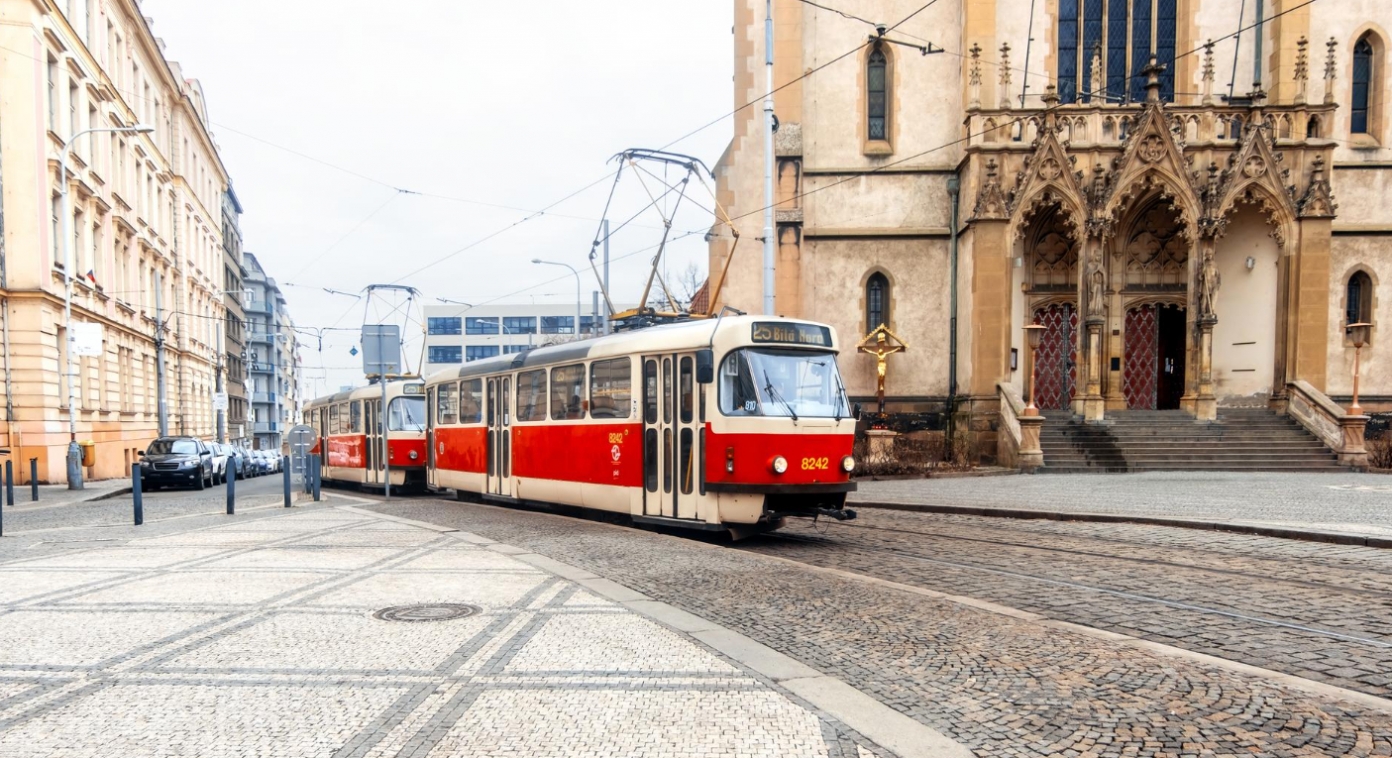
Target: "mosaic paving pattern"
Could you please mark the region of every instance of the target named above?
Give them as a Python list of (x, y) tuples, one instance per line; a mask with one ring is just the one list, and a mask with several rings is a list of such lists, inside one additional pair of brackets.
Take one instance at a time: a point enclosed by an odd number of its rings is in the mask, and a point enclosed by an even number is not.
[[(318, 511), (240, 525), (169, 534), (121, 545), (0, 564), (0, 715), (0, 757), (137, 758), (144, 756), (320, 756), (331, 757), (551, 755), (888, 757), (887, 753), (774, 685), (665, 627), (510, 557), (428, 530), (338, 511)], [(398, 623), (371, 618), (377, 608), (431, 602), (474, 603), (482, 614), (431, 623)]]

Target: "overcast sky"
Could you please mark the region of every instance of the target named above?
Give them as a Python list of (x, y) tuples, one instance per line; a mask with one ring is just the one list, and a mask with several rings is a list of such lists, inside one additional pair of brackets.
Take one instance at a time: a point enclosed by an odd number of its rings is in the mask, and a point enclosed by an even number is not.
[[(205, 89), (213, 132), (241, 203), (245, 245), (281, 283), (297, 325), (358, 328), (364, 319), (362, 304), (319, 288), (357, 292), (370, 283), (388, 283), (475, 243), (610, 173), (612, 154), (629, 147), (661, 147), (732, 108), (732, 4), (725, 2), (675, 3), (625, 0), (585, 3), (533, 0), (487, 3), (429, 0), (386, 4), (361, 0), (143, 0), (142, 7), (173, 60)], [(574, 303), (575, 279), (562, 268), (530, 264), (537, 257), (567, 262), (582, 270), (586, 313), (595, 283), (584, 267), (611, 182), (606, 180), (551, 210), (406, 279), (431, 303), (438, 297), (469, 302)], [(311, 395), (362, 381), (351, 332), (326, 332), (322, 355), (311, 337), (301, 352)], [(732, 135), (728, 119), (670, 148), (715, 163)], [(651, 252), (613, 264), (614, 299), (636, 301)], [(614, 258), (657, 243), (659, 218), (650, 214), (611, 241)], [(705, 245), (698, 233), (671, 246), (673, 273), (695, 260), (705, 270)], [(609, 218), (622, 221), (646, 203), (642, 188), (627, 178)], [(708, 227), (710, 216), (691, 206), (674, 221), (677, 232)], [(709, 208), (709, 198), (699, 189), (692, 197)], [(427, 194), (406, 196), (393, 187)]]

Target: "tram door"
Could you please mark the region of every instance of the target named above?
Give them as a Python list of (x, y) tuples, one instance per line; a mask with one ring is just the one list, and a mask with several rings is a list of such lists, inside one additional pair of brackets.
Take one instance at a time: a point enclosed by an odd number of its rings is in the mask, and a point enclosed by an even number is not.
[(427, 453), (426, 458), (427, 485), (431, 487), (438, 486), (436, 471), (436, 446), (434, 426), (437, 412), (436, 403), (436, 387), (431, 387), (427, 390), (426, 413), (426, 431), (425, 436)]
[(495, 377), (487, 380), (486, 414), (487, 418), (487, 493), (511, 497), (510, 444), (510, 399), (511, 377)]
[(366, 436), (364, 483), (371, 484), (381, 483), (381, 439), (379, 425), (380, 401), (376, 400), (366, 400), (364, 404), (363, 430)]
[(644, 438), (644, 515), (689, 519), (697, 519), (696, 484), (700, 456), (698, 448), (700, 419), (697, 413), (697, 386), (694, 372), (695, 354), (644, 356), (642, 370)]

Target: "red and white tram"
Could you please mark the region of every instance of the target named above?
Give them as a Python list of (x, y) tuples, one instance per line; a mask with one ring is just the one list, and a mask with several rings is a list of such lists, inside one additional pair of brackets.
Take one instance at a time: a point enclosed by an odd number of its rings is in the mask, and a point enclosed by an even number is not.
[(855, 517), (843, 505), (855, 485), (850, 480), (855, 425), (835, 359), (840, 344), (830, 326), (795, 320), (740, 316), (667, 324), (477, 361), (426, 379), (429, 487), (498, 502), (539, 502), (630, 514), (634, 521), (708, 530), (730, 530), (736, 537), (779, 527), (788, 516)]
[[(379, 384), (314, 399), (305, 409), (306, 422), (315, 429), (316, 443), (311, 453), (320, 456), (322, 480), (371, 487), (382, 487), (384, 480), (381, 423), (383, 392)], [(393, 488), (425, 490), (427, 454), (424, 382), (417, 380), (389, 382), (386, 388), (387, 426), (385, 452)]]

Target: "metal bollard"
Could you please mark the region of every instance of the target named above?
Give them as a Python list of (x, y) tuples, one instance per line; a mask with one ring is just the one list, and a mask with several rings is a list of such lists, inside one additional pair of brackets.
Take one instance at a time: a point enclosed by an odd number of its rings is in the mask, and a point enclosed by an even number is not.
[(37, 458), (30, 458), (30, 465), (31, 491), (31, 500), (35, 502), (39, 501), (39, 490), (38, 475)]
[(227, 470), (226, 481), (226, 511), (227, 515), (235, 515), (235, 490), (237, 475), (235, 461), (229, 461), (230, 464)]
[(289, 456), (282, 456), (283, 487), (284, 497), (284, 507), (289, 509), (292, 505), (291, 465)]
[(321, 480), (322, 476), (321, 463), (321, 458), (318, 454), (312, 457), (313, 464), (312, 471), (312, 476), (313, 500), (317, 502), (321, 501)]
[(139, 526), (143, 524), (142, 481), (140, 463), (132, 463), (132, 489), (134, 516), (134, 525)]
[(13, 507), (15, 504), (13, 468), (12, 460), (5, 460), (5, 477), (6, 499), (6, 505)]

